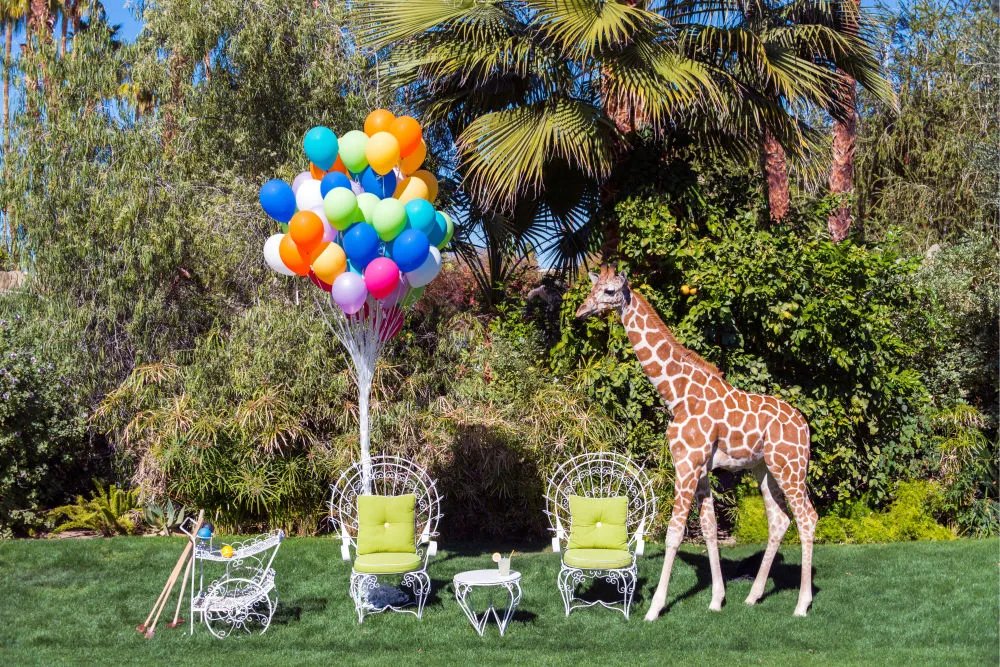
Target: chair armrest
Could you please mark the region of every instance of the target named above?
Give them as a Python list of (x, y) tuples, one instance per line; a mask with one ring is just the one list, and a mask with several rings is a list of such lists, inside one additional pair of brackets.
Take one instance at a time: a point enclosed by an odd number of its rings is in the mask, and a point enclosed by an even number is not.
[(552, 539), (552, 547), (553, 553), (559, 553), (561, 550), (561, 542), (565, 537), (565, 532), (560, 526), (556, 530), (556, 535)]
[(635, 549), (635, 553), (638, 557), (644, 555), (644, 547), (645, 543), (643, 530), (644, 526), (640, 525), (636, 533), (635, 537), (636, 543)]

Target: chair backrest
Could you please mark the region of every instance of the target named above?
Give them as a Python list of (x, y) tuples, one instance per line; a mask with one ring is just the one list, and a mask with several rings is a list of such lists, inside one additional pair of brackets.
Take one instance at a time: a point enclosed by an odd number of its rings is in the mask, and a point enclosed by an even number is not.
[(356, 546), (358, 523), (357, 497), (364, 494), (391, 496), (410, 494), (415, 495), (415, 535), (417, 546), (437, 535), (438, 523), (441, 517), (440, 499), (435, 483), (423, 468), (407, 460), (394, 456), (378, 455), (371, 457), (370, 487), (366, 492), (362, 466), (360, 462), (353, 465), (343, 473), (335, 484), (331, 485), (330, 516), (335, 531), (339, 533), (342, 539), (352, 546)]
[(569, 459), (559, 466), (549, 480), (546, 495), (546, 513), (549, 518), (551, 528), (559, 542), (567, 543), (572, 526), (572, 519), (569, 507), (569, 497), (573, 495), (595, 498), (604, 497), (625, 496), (628, 500), (626, 527), (631, 545), (648, 531), (656, 509), (656, 501), (649, 478), (641, 468), (629, 458), (620, 454), (608, 452), (599, 452), (579, 455)]

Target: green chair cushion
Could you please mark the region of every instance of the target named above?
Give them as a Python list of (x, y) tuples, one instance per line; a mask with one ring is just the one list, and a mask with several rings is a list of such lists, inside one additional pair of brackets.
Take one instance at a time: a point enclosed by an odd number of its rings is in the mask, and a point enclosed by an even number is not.
[(568, 497), (572, 523), (568, 549), (601, 549), (626, 551), (628, 540), (626, 526), (628, 499), (623, 496), (600, 498), (591, 498), (572, 495)]
[(564, 553), (563, 560), (568, 566), (585, 569), (611, 569), (627, 567), (632, 563), (632, 556), (627, 550), (597, 549), (574, 549), (570, 548)]
[(402, 553), (415, 554), (415, 496), (411, 494), (396, 496), (361, 495), (357, 497), (359, 523), (357, 541), (357, 552), (359, 556), (369, 554)]
[(373, 574), (391, 574), (408, 572), (420, 569), (423, 562), (421, 558), (414, 553), (371, 553), (357, 556), (354, 562), (353, 569), (358, 572)]

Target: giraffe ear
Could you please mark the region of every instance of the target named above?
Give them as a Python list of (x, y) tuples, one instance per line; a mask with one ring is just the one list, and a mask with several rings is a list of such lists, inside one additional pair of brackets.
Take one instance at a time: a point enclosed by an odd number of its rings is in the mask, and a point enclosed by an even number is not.
[(592, 284), (596, 284), (599, 280), (599, 276), (593, 272), (589, 272), (588, 275)]

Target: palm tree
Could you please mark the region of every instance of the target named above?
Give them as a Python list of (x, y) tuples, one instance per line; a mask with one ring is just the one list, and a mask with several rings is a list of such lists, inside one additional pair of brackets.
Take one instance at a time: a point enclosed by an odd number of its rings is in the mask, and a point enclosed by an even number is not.
[[(839, 30), (830, 4), (815, 0), (794, 0), (778, 2), (767, 0), (722, 0), (702, 3), (699, 14), (704, 23), (686, 28), (683, 34), (691, 54), (724, 70), (738, 88), (723, 87), (731, 96), (725, 116), (707, 119), (723, 126), (732, 124), (729, 141), (756, 140), (772, 222), (783, 222), (791, 207), (787, 164), (789, 160), (814, 178), (823, 166), (818, 156), (825, 154), (818, 132), (801, 119), (808, 109), (830, 110), (838, 120), (842, 69), (848, 69), (879, 99), (890, 101), (894, 97), (888, 82), (882, 77), (871, 45), (858, 37)], [(714, 134), (720, 128), (711, 126)]]
[(714, 73), (697, 61), (680, 54), (668, 36), (670, 29), (663, 17), (640, 6), (608, 2), (602, 6), (577, 0), (490, 0), (472, 3), (453, 3), (448, 0), (370, 0), (357, 14), (363, 44), (378, 50), (389, 48), (387, 74), (393, 85), (409, 86), (419, 115), (444, 139), (456, 142), (458, 170), (473, 213), (485, 224), (501, 224), (516, 248), (527, 239), (540, 254), (556, 253), (568, 269), (596, 248), (599, 210), (613, 206), (618, 181), (616, 171), (645, 140), (638, 131), (659, 135), (671, 129), (675, 121), (701, 106), (718, 108)]
[[(656, 167), (664, 154), (664, 138), (686, 134), (731, 154), (759, 158), (763, 144), (771, 148), (764, 162), (774, 183), (769, 190), (778, 219), (787, 211), (787, 174), (783, 173), (786, 149), (801, 157), (818, 146), (818, 135), (796, 117), (795, 106), (806, 103), (828, 107), (836, 92), (837, 78), (828, 63), (864, 46), (817, 24), (797, 28), (793, 21), (819, 0), (800, 0), (779, 8), (762, 5), (756, 14), (741, 11), (733, 22), (734, 1), (694, 7), (687, 3), (595, 3), (584, 0), (491, 0), (456, 4), (448, 0), (368, 0), (356, 14), (362, 44), (376, 50), (390, 84), (405, 87), (410, 102), (445, 143), (455, 140), (458, 171), (471, 204), (479, 227), (500, 221), (515, 247), (532, 247), (570, 270), (595, 249), (603, 234), (606, 251), (615, 245), (614, 203), (635, 187), (637, 162)], [(711, 24), (693, 20), (702, 14), (714, 14)]]

